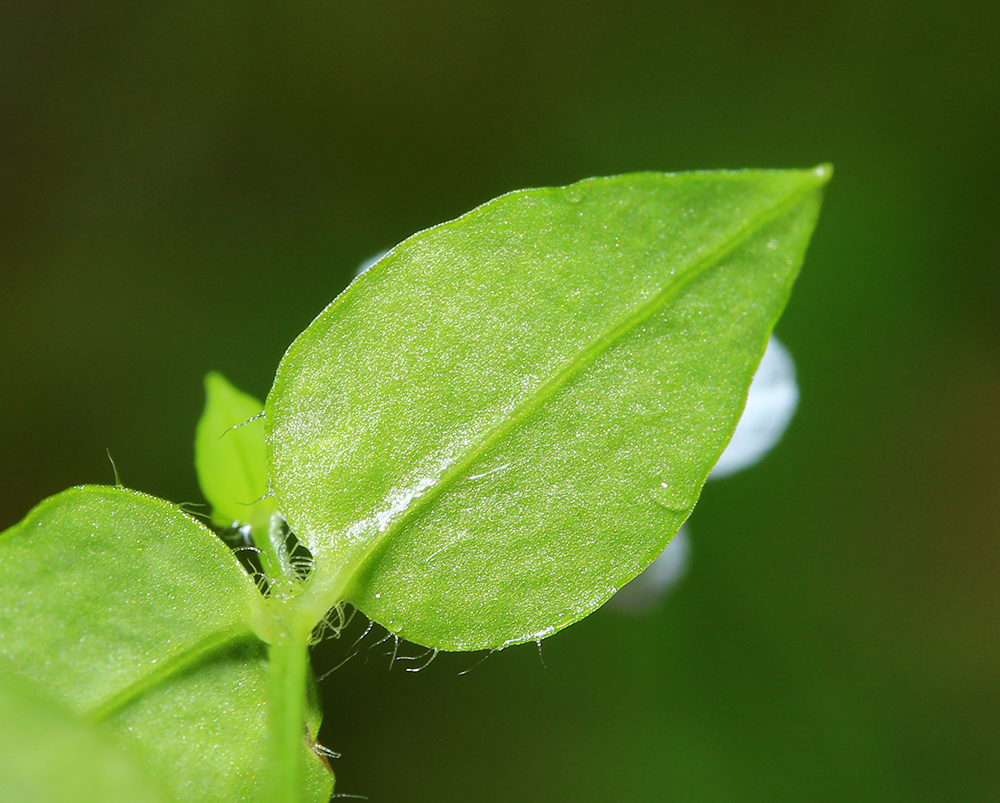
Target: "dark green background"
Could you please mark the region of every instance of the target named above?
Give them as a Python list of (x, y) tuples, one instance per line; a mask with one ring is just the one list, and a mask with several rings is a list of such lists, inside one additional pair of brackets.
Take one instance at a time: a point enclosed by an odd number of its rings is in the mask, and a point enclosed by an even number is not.
[[(635, 170), (804, 166), (831, 160), (837, 170), (801, 280), (778, 330), (800, 366), (801, 407), (785, 439), (760, 467), (709, 486), (691, 521), (694, 559), (687, 579), (655, 614), (635, 619), (604, 611), (544, 643), (544, 669), (533, 646), (510, 649), (460, 677), (476, 656), (442, 656), (422, 674), (406, 674), (376, 647), (367, 665), (356, 659), (325, 681), (327, 744), (341, 752), (338, 789), (383, 801), (983, 801), (1000, 799), (1000, 404), (1000, 61), (995, 3), (829, 2), (570, 3), (566, 2), (367, 2), (89, 4), (21, 1), (0, 5), (0, 422), (0, 528), (19, 520), (36, 501), (71, 484), (113, 481), (107, 447), (127, 485), (178, 501), (200, 499), (190, 459), (203, 375), (213, 367), (262, 397), (284, 348), (348, 281), (357, 263), (407, 236), (508, 190)], [(343, 647), (332, 644), (316, 655), (319, 670), (330, 667)]]

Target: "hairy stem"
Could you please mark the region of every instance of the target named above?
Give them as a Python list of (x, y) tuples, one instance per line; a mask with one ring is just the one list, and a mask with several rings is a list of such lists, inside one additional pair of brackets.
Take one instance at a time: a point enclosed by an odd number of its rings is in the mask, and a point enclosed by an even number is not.
[(269, 793), (267, 799), (273, 803), (299, 803), (302, 799), (304, 776), (303, 747), (306, 733), (305, 715), (308, 662), (308, 643), (311, 627), (303, 625), (292, 606), (285, 606), (278, 616), (269, 649), (267, 702), (268, 738), (266, 771), (268, 775)]

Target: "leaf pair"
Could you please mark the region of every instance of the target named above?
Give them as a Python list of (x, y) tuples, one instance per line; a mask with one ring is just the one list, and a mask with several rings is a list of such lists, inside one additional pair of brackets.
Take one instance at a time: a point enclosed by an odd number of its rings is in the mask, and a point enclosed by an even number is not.
[[(266, 650), (253, 628), (261, 596), (230, 550), (213, 533), (169, 503), (136, 492), (91, 486), (71, 489), (45, 501), (0, 538), (0, 671), (17, 677), (81, 719), (74, 727), (82, 734), (91, 725), (103, 722), (109, 740), (130, 745), (175, 800), (202, 803), (260, 799), (260, 779), (265, 753), (264, 735)], [(315, 801), (328, 799), (332, 780), (302, 742), (302, 756)], [(89, 747), (83, 743), (79, 760), (103, 768), (98, 758), (84, 758)], [(52, 754), (50, 761), (66, 761), (66, 756)]]
[[(652, 561), (684, 521), (738, 421), (751, 377), (789, 294), (816, 219), (829, 168), (806, 171), (631, 175), (505, 195), (450, 223), (419, 233), (392, 250), (334, 301), (289, 348), (278, 370), (262, 420), (231, 430), (261, 408), (215, 374), (206, 379), (210, 401), (197, 436), (199, 477), (218, 524), (241, 522), (252, 530), (266, 571), (282, 592), (265, 601), (231, 553), (209, 530), (166, 502), (120, 489), (78, 487), (46, 501), (0, 538), (0, 675), (13, 675), (128, 744), (175, 800), (257, 800), (269, 797), (261, 778), (294, 765), (285, 800), (299, 799), (299, 778), (310, 800), (329, 795), (330, 777), (310, 753), (305, 727), (293, 716), (276, 753), (264, 735), (269, 710), (302, 710), (303, 683), (279, 693), (265, 681), (277, 665), (275, 646), (288, 620), (301, 642), (332, 606), (347, 600), (398, 635), (438, 649), (497, 648), (546, 636), (589, 614)], [(284, 519), (313, 556), (312, 573), (303, 585), (294, 578), (282, 527)]]

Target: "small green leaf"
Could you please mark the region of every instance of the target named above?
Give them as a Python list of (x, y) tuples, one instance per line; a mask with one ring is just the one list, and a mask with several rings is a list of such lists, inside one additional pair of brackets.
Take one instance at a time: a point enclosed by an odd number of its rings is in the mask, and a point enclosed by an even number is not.
[[(93, 721), (106, 723), (141, 754), (179, 801), (203, 802), (263, 799), (260, 774), (265, 754), (266, 649), (251, 625), (261, 620), (259, 593), (230, 550), (213, 533), (169, 503), (138, 493), (114, 488), (84, 487), (68, 490), (41, 503), (21, 522), (0, 535), (0, 671), (28, 680), (54, 700)], [(303, 760), (315, 789), (329, 788), (332, 779), (308, 752), (303, 738)], [(320, 792), (312, 800), (326, 800)]]
[(205, 377), (206, 405), (197, 427), (195, 442), (195, 461), (200, 485), (213, 510), (213, 517), (219, 526), (226, 527), (235, 524), (249, 524), (255, 531), (266, 532), (271, 515), (276, 509), (273, 498), (263, 498), (269, 492), (262, 423), (259, 419), (251, 420), (263, 410), (263, 403), (237, 389), (219, 373), (211, 372)]
[(22, 684), (0, 675), (0, 799), (28, 803), (169, 803), (173, 800), (136, 756), (132, 755), (101, 726), (92, 724), (61, 709)]
[(273, 491), (293, 530), (315, 556), (310, 596), (317, 612), (344, 596), (397, 635), (443, 650), (497, 647), (547, 636), (594, 610), (654, 559), (690, 513), (707, 475), (731, 436), (771, 330), (787, 300), (815, 223), (829, 167), (806, 171), (630, 175), (505, 195), (452, 222), (418, 233), (391, 251), (333, 302), (287, 350), (268, 400), (265, 426)]

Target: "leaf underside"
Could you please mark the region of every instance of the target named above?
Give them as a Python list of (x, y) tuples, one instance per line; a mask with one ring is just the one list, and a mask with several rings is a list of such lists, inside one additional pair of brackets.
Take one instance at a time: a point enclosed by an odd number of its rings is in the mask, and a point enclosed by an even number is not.
[[(46, 696), (130, 743), (180, 802), (263, 800), (261, 781), (264, 758), (266, 648), (250, 628), (258, 592), (229, 549), (212, 532), (168, 503), (139, 493), (113, 488), (73, 488), (43, 502), (20, 523), (0, 535), (0, 671), (42, 689)], [(333, 781), (302, 740), (311, 800), (326, 801)]]
[(265, 427), (272, 489), (293, 530), (314, 554), (313, 592), (331, 606), (342, 595), (394, 633), (430, 647), (460, 650), (502, 646), (544, 637), (590, 613), (652, 561), (690, 513), (706, 477), (732, 434), (769, 333), (785, 305), (817, 216), (828, 167), (805, 171), (630, 175), (505, 195), (452, 222), (418, 233), (394, 249), (335, 300), (288, 349), (267, 401)]

